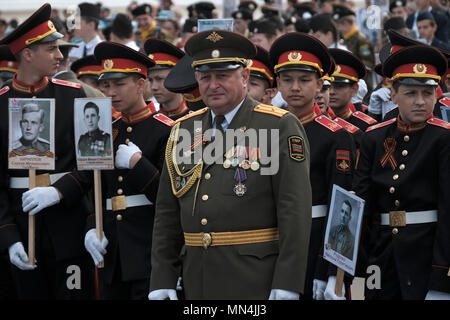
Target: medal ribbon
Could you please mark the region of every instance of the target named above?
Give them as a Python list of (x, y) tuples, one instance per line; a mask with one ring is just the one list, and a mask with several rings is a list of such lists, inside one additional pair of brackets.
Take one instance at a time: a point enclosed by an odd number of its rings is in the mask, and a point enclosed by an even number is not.
[(396, 160), (394, 158), (393, 154), (395, 150), (397, 143), (395, 139), (393, 138), (386, 138), (384, 142), (384, 147), (386, 152), (380, 162), (381, 162), (381, 166), (384, 168), (388, 160), (392, 168), (394, 171), (397, 166)]
[(245, 170), (242, 168), (237, 168), (235, 174), (234, 179), (237, 183), (241, 183), (245, 181), (246, 181), (247, 177)]

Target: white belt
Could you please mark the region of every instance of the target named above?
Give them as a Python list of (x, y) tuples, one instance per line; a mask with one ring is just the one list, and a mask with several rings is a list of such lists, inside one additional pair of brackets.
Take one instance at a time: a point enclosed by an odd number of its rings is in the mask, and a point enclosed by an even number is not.
[[(13, 189), (28, 189), (29, 187), (29, 177), (10, 177), (10, 182), (9, 187)], [(65, 172), (61, 173), (51, 174), (49, 175), (50, 179), (50, 184), (52, 184), (59, 180), (62, 177), (68, 173), (69, 172)]]
[[(139, 194), (137, 195), (125, 196), (126, 206), (126, 208), (140, 206), (150, 205), (154, 204), (150, 201), (148, 199), (144, 194)], [(106, 203), (106, 209), (108, 210), (112, 210), (112, 200), (107, 198)]]
[[(425, 211), (405, 212), (404, 213), (404, 217), (405, 223), (406, 225), (411, 224), (429, 223), (438, 221), (437, 220), (437, 210), (429, 210)], [(391, 222), (392, 214), (398, 212), (402, 212), (400, 211), (395, 211), (397, 212), (386, 213), (382, 213), (381, 216), (381, 225), (392, 225)]]
[(314, 218), (325, 217), (327, 213), (328, 207), (327, 205), (315, 205), (317, 206), (312, 206), (312, 218)]

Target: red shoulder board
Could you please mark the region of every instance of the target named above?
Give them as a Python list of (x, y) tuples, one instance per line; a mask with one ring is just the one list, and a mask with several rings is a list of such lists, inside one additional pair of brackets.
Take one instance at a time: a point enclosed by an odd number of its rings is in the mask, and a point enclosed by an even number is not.
[(320, 116), (313, 119), (317, 122), (327, 128), (333, 132), (335, 132), (343, 128), (342, 127), (342, 126), (338, 124), (334, 121), (325, 116)]
[(450, 107), (450, 99), (447, 97), (445, 97), (439, 100), (439, 102), (443, 105), (447, 107)]
[(378, 128), (380, 128), (395, 122), (397, 119), (398, 118), (393, 118), (389, 120), (369, 127), (370, 128), (367, 128), (366, 132), (368, 132)]
[(6, 86), (0, 90), (0, 95), (2, 95), (10, 90), (9, 86)]
[(338, 117), (334, 119), (334, 121), (343, 127), (348, 131), (353, 134), (359, 130), (360, 130), (359, 128), (350, 123), (346, 121), (341, 118)]
[(377, 122), (376, 120), (369, 116), (363, 113), (364, 112), (356, 111), (358, 112), (354, 112), (353, 115), (354, 116), (370, 125), (372, 124), (376, 124)]
[(437, 126), (442, 127), (446, 129), (450, 129), (450, 123), (447, 122), (443, 120), (436, 118), (432, 118), (428, 120), (427, 123)]
[(163, 114), (159, 113), (156, 114), (152, 116), (159, 121), (167, 125), (172, 127), (175, 123), (175, 121), (174, 121), (168, 117)]
[(362, 103), (361, 107), (364, 113), (365, 112), (368, 110), (368, 106), (367, 106), (363, 104)]
[(52, 79), (52, 82), (55, 84), (57, 84), (71, 87), (76, 88), (81, 88), (81, 84), (76, 83), (62, 80), (58, 79)]

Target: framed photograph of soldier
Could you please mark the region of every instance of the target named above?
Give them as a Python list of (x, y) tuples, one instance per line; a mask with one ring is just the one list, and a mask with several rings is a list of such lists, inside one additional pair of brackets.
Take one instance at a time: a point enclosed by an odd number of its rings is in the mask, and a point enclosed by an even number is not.
[(233, 31), (233, 28), (234, 20), (230, 18), (231, 19), (198, 19), (198, 32), (200, 32), (210, 30), (218, 30)]
[(112, 137), (112, 117), (111, 98), (76, 98), (74, 104), (74, 114), (75, 142), (77, 162), (77, 166), (79, 170), (106, 170), (113, 169), (114, 165), (112, 148), (113, 144)]
[(324, 247), (324, 258), (349, 274), (354, 275), (355, 271), (358, 249), (361, 225), (364, 206), (364, 200), (352, 194), (346, 190), (336, 185), (333, 185), (332, 197), (329, 212), (328, 220), (325, 234)]
[(10, 98), (8, 103), (9, 123), (8, 167), (11, 169), (29, 169), (54, 170), (55, 166), (54, 125), (54, 121), (55, 103), (54, 99), (32, 98)]

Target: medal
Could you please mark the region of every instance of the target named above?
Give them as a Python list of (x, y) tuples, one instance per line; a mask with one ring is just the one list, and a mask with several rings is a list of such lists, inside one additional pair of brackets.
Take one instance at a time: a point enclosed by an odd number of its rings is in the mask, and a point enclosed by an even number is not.
[(238, 183), (233, 189), (233, 190), (237, 196), (243, 196), (245, 193), (247, 189), (245, 185), (240, 183)]
[(245, 169), (243, 170), (248, 170), (251, 166), (250, 162), (249, 160), (246, 160), (242, 161), (239, 165), (239, 167)]
[(230, 168), (231, 164), (231, 161), (228, 159), (226, 159), (223, 164), (223, 166), (225, 169)]
[(237, 168), (235, 174), (234, 179), (236, 183), (235, 188), (234, 186), (233, 190), (237, 196), (242, 196), (246, 193), (247, 189), (244, 183), (245, 182), (247, 178), (245, 170), (242, 168)]
[(250, 167), (252, 171), (257, 171), (260, 167), (259, 163), (256, 161), (255, 161), (251, 163)]
[(239, 165), (239, 161), (238, 158), (234, 157), (231, 161), (231, 165), (234, 167), (237, 167)]

